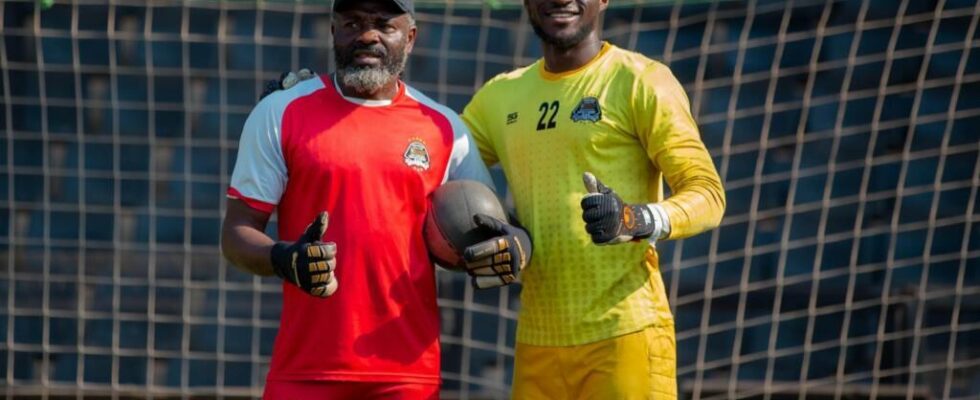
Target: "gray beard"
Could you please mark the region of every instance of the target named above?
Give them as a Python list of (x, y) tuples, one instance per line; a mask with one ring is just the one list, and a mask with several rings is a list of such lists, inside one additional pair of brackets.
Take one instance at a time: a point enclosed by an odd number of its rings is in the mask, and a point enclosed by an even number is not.
[(390, 64), (385, 64), (379, 67), (369, 67), (347, 66), (338, 69), (336, 73), (339, 80), (343, 87), (349, 88), (356, 92), (363, 93), (368, 93), (377, 91), (393, 79), (397, 79), (401, 73), (407, 61), (407, 54), (403, 54), (402, 59)]
[(373, 92), (378, 90), (391, 80), (394, 75), (386, 68), (362, 67), (349, 67), (337, 70), (337, 75), (343, 87), (349, 88), (357, 92), (362, 93)]

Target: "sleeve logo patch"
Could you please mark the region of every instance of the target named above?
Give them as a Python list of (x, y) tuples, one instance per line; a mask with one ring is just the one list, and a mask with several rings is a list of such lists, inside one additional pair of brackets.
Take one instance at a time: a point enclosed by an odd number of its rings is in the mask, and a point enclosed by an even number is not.
[(602, 114), (597, 97), (591, 96), (589, 97), (583, 98), (573, 111), (571, 115), (571, 120), (574, 122), (589, 122), (594, 123), (601, 120)]
[(404, 152), (403, 158), (406, 165), (420, 171), (427, 171), (430, 167), (430, 158), (425, 142), (418, 138), (412, 138)]

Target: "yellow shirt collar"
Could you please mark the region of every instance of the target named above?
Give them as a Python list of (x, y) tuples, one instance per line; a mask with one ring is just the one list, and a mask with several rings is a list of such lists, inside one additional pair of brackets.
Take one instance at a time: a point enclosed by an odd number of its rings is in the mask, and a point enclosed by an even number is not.
[(558, 80), (579, 73), (595, 63), (611, 50), (613, 46), (607, 42), (603, 42), (602, 46), (598, 54), (586, 63), (578, 68), (572, 70), (556, 73), (548, 71), (547, 72), (543, 58), (539, 60), (539, 65), (538, 69), (543, 79), (550, 80)]

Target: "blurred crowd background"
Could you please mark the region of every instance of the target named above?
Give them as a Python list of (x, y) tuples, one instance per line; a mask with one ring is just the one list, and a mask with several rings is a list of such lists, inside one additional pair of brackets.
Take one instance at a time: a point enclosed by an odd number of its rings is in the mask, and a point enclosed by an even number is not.
[[(705, 140), (726, 183), (728, 211), (720, 229), (695, 238), (658, 245), (676, 317), (681, 394), (695, 398), (767, 397), (928, 398), (976, 398), (980, 393), (980, 231), (977, 227), (980, 178), (980, 54), (977, 50), (979, 3), (964, 0), (728, 1), (613, 2), (603, 24), (605, 39), (668, 64), (687, 90)], [(332, 69), (329, 3), (312, 2), (63, 0), (44, 10), (32, 1), (0, 2), (2, 90), (0, 157), (0, 381), (7, 395), (99, 394), (173, 396), (246, 397), (260, 394), (279, 315), (279, 282), (242, 273), (222, 259), (217, 246), (224, 199), (242, 125), (266, 80), (307, 65), (321, 72)], [(541, 51), (518, 2), (426, 2), (418, 4), (419, 38), (404, 79), (459, 112), (477, 87), (496, 74), (533, 62)], [(462, 275), (439, 273), (445, 398), (506, 398), (513, 365), (513, 339), (520, 287), (475, 293)]]

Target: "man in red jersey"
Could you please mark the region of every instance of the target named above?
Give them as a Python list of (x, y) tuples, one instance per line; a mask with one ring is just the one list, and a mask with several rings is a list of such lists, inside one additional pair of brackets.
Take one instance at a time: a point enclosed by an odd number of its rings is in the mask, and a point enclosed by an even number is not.
[[(448, 179), (470, 179), (492, 184), (466, 127), (455, 113), (398, 80), (416, 35), (411, 1), (403, 0), (335, 1), (333, 27), (337, 73), (310, 79), (265, 97), (251, 113), (244, 127), (228, 194), (229, 200), (222, 233), (222, 252), (235, 265), (256, 275), (279, 275), (283, 280), (283, 307), (264, 396), (271, 399), (342, 398), (385, 398), (430, 399), (439, 396), (439, 321), (433, 268), (421, 233), (430, 194)], [(529, 257), (506, 255), (506, 249), (529, 248), (527, 233), (504, 222), (484, 219), (484, 224), (509, 245), (492, 247), (505, 250), (480, 252), (495, 272), (481, 281), (510, 282)], [(272, 211), (278, 212), (278, 243), (263, 233)]]

